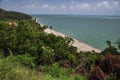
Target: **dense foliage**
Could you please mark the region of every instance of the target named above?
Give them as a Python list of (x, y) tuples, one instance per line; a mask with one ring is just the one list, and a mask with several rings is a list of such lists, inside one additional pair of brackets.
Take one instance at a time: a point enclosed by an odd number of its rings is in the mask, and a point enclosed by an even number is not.
[[(29, 69), (34, 69), (38, 71), (41, 71), (46, 73), (49, 69), (48, 67), (53, 65), (57, 63), (60, 66), (55, 65), (55, 69), (59, 69), (56, 71), (61, 71), (59, 70), (65, 71), (61, 69), (60, 70), (59, 67), (68, 68), (72, 68), (70, 69), (71, 71), (69, 72), (58, 72), (61, 74), (59, 74), (55, 72), (51, 73), (51, 68), (49, 74), (54, 75), (52, 76), (57, 75), (54, 77), (59, 77), (59, 75), (61, 75), (69, 73), (69, 75), (73, 72), (73, 68), (74, 68), (78, 65), (79, 59), (78, 55), (77, 50), (76, 48), (70, 45), (69, 44), (71, 39), (67, 37), (65, 38), (59, 37), (61, 36), (56, 36), (52, 34), (48, 34), (44, 33), (44, 29), (46, 28), (40, 26), (37, 22), (36, 24), (35, 21), (29, 20), (21, 20), (23, 21), (18, 21), (14, 22), (18, 25), (9, 25), (9, 22), (11, 21), (0, 21), (0, 52), (3, 57), (14, 56), (15, 58), (16, 59), (12, 59), (14, 63), (14, 61), (19, 62), (21, 66), (25, 66), (31, 68)], [(45, 66), (45, 64), (47, 70), (43, 70), (45, 69), (39, 66)], [(4, 76), (6, 75), (5, 73)], [(2, 61), (4, 61), (3, 59)], [(3, 77), (2, 79), (4, 79)]]
[[(88, 80), (120, 80), (120, 54), (117, 50), (117, 48), (115, 48), (115, 47), (111, 45), (111, 41), (108, 41), (106, 42), (108, 46), (105, 50), (104, 49), (96, 60), (94, 64), (95, 64), (95, 67), (91, 72), (89, 76)], [(118, 42), (118, 46), (119, 48), (119, 44)]]
[(32, 18), (32, 17), (23, 13), (12, 11), (7, 11), (0, 8), (0, 19), (3, 20), (27, 20)]
[[(48, 34), (43, 31), (47, 27), (45, 26), (41, 27), (41, 25), (35, 22), (37, 21), (26, 18), (29, 20), (19, 20), (20, 19), (14, 20), (12, 17), (8, 19), (10, 20), (0, 20), (0, 80), (119, 80), (120, 78), (119, 73), (120, 75), (120, 55), (119, 57), (120, 52), (118, 51), (116, 47), (113, 46), (111, 41), (106, 41), (108, 47), (104, 49), (101, 53), (97, 53), (93, 51), (89, 52), (77, 52), (77, 48), (69, 44), (72, 40), (72, 39), (68, 37), (63, 38), (63, 37), (52, 35), (54, 34)], [(120, 40), (116, 42), (118, 46), (118, 49), (120, 49)], [(5, 11), (0, 9), (0, 11), (2, 11), (2, 13), (7, 12)]]

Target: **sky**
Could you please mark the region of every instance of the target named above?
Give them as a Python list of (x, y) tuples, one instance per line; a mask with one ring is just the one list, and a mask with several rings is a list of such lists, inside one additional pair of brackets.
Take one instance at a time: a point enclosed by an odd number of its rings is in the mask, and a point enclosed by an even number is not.
[(0, 0), (0, 8), (1, 8), (12, 11), (16, 11), (23, 12), (29, 14), (69, 14), (86, 15), (120, 15), (120, 0)]

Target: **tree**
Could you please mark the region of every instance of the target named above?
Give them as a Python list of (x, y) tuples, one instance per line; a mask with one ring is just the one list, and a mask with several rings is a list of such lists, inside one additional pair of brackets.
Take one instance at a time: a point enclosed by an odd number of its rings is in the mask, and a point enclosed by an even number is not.
[(111, 46), (111, 41), (107, 40), (109, 41), (106, 41), (106, 43), (110, 48)]
[(43, 50), (42, 54), (40, 56), (40, 60), (42, 64), (42, 61), (44, 65), (47, 64), (52, 64), (54, 61), (55, 60), (54, 57), (55, 53), (54, 55), (53, 49), (52, 49), (49, 47), (44, 47)]
[(116, 42), (118, 46), (118, 47), (120, 51), (120, 40), (119, 38), (117, 42)]
[(107, 80), (105, 78), (105, 74), (104, 73), (99, 66), (96, 66), (95, 68), (91, 73), (88, 79), (89, 80)]
[(106, 41), (106, 42), (108, 46), (108, 47), (104, 49), (101, 53), (101, 55), (112, 54), (118, 55), (119, 54), (116, 47), (115, 47), (111, 45), (111, 41), (107, 40), (109, 41)]
[(51, 29), (54, 27), (50, 26), (50, 30)]
[(0, 29), (1, 27), (0, 32), (0, 47), (4, 52), (5, 57), (6, 56), (10, 56), (9, 55), (14, 53), (15, 46), (16, 40), (16, 34), (15, 36), (16, 32), (16, 27), (14, 26), (9, 26), (9, 25), (4, 23), (0, 23)]
[[(120, 56), (119, 55), (107, 54), (109, 55), (101, 56), (99, 57), (95, 63), (96, 66), (95, 67), (91, 74), (90, 73), (89, 80), (106, 80), (107, 78), (111, 80), (120, 80), (120, 74), (119, 76), (120, 72)], [(104, 76), (107, 75), (107, 77)], [(98, 78), (100, 79), (97, 79)], [(103, 78), (105, 79), (102, 79)]]

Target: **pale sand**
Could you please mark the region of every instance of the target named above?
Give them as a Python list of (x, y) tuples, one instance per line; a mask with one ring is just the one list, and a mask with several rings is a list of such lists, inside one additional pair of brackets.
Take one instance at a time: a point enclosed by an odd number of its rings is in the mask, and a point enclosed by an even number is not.
[[(81, 51), (85, 52), (88, 51), (94, 51), (99, 53), (100, 52), (102, 51), (98, 49), (86, 44), (75, 39), (73, 39), (72, 46), (76, 47), (78, 52)], [(57, 36), (65, 37), (67, 36), (63, 34), (52, 29), (48, 28), (47, 28), (43, 31), (46, 32), (48, 34), (53, 34)]]

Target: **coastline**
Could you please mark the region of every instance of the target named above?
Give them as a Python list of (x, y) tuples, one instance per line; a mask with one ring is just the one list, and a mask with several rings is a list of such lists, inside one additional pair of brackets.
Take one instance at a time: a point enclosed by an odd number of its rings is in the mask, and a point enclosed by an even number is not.
[[(73, 39), (73, 41), (72, 46), (76, 47), (78, 52), (81, 51), (85, 52), (90, 51), (94, 51), (100, 53), (102, 51), (89, 45), (85, 43), (79, 41), (75, 39)], [(53, 34), (57, 36), (66, 37), (68, 35), (65, 35), (52, 29), (48, 28), (47, 28), (43, 31), (48, 34)]]
[[(83, 42), (76, 40), (78, 39), (73, 39), (72, 46), (76, 47), (77, 48), (77, 52), (83, 51), (84, 52), (90, 51), (94, 51), (98, 53), (102, 52), (101, 51), (101, 50), (87, 44)], [(68, 36), (64, 34), (49, 28), (47, 28), (43, 31), (48, 34), (53, 34), (57, 36), (65, 37)], [(42, 28), (43, 26), (44, 28), (44, 24), (41, 23), (35, 18), (36, 23), (40, 24)], [(33, 17), (33, 19), (34, 19), (34, 18)]]

